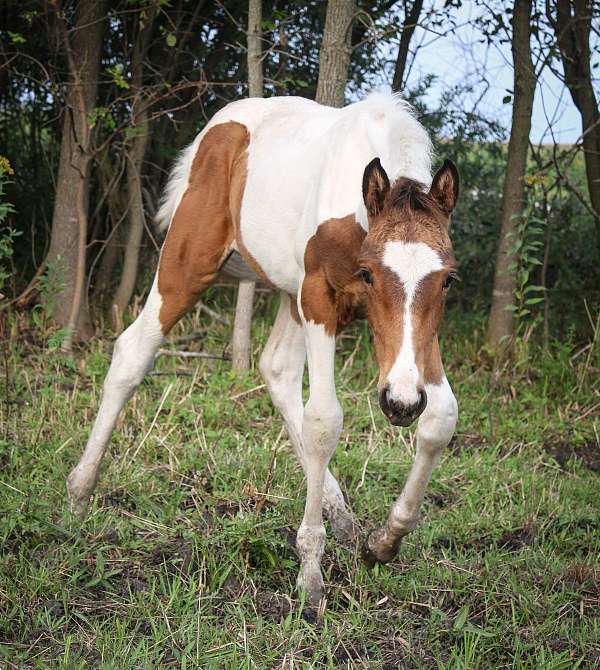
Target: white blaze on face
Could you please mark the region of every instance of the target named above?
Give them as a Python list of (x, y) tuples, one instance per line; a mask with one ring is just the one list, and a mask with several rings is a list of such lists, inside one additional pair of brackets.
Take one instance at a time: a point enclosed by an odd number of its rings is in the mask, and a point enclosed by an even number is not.
[(404, 288), (405, 298), (403, 320), (403, 333), (400, 351), (392, 367), (389, 372), (387, 381), (392, 399), (407, 406), (414, 404), (419, 400), (418, 384), (419, 380), (419, 372), (417, 368), (413, 340), (413, 332), (411, 310), (415, 293), (420, 282), (431, 273), (443, 269), (443, 264), (438, 254), (429, 246), (421, 242), (404, 242), (396, 240), (386, 243), (382, 262), (397, 275)]

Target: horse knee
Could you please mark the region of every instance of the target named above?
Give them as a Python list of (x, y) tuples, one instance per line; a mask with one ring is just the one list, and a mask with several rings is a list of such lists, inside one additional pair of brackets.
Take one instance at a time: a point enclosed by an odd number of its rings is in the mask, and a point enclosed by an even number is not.
[(115, 385), (126, 390), (137, 387), (149, 371), (153, 368), (156, 346), (138, 334), (138, 325), (135, 321), (128, 329), (121, 334), (115, 343), (110, 369), (106, 379), (105, 386), (114, 387)]
[(289, 404), (293, 394), (299, 386), (299, 376), (297, 371), (290, 369), (288, 362), (281, 357), (274, 355), (266, 349), (259, 361), (259, 370), (269, 390), (270, 395), (274, 405), (280, 410)]
[(428, 404), (419, 422), (417, 432), (420, 444), (424, 448), (434, 451), (438, 451), (444, 448), (449, 442), (454, 432), (458, 416), (458, 407), (457, 402), (445, 377), (440, 385), (431, 385), (427, 387)]
[(342, 429), (343, 419), (343, 411), (337, 399), (327, 403), (323, 402), (315, 403), (310, 398), (304, 410), (303, 429), (304, 442), (307, 451), (330, 456), (333, 452)]

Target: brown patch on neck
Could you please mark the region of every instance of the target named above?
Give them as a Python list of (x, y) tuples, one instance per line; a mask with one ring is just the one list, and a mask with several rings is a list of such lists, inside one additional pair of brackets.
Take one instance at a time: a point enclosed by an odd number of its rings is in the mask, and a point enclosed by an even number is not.
[(246, 127), (236, 122), (228, 122), (211, 127), (205, 134), (199, 146), (191, 166), (187, 188), (175, 213), (162, 249), (158, 270), (158, 289), (162, 299), (159, 318), (164, 335), (196, 302), (199, 295), (215, 278), (235, 237), (235, 232), (231, 213), (235, 195), (232, 189), (232, 172), (241, 155), (245, 154), (250, 140)]
[(325, 326), (326, 334), (333, 335), (354, 318), (356, 309), (364, 297), (364, 288), (362, 282), (356, 275), (358, 254), (367, 232), (356, 222), (354, 213), (341, 218), (332, 218), (320, 224), (315, 233), (308, 241), (304, 255), (305, 275), (301, 291), (301, 304), (305, 319)]

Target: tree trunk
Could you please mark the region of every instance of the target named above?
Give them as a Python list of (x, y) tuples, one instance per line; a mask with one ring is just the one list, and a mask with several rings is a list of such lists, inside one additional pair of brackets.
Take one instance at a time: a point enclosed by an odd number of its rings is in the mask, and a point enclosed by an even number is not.
[(263, 97), (263, 82), (262, 51), (262, 0), (249, 0), (247, 44), (248, 54), (248, 75), (249, 97)]
[[(232, 366), (235, 371), (249, 370), (250, 364), (252, 311), (255, 288), (255, 282), (247, 280), (240, 280), (238, 290), (232, 340)], [(249, 0), (247, 44), (249, 97), (263, 97), (262, 36), (262, 0)]]
[(149, 137), (149, 125), (145, 99), (143, 93), (143, 66), (153, 28), (153, 23), (156, 13), (156, 6), (145, 15), (143, 28), (141, 18), (138, 24), (140, 28), (133, 50), (132, 59), (132, 91), (134, 95), (131, 113), (131, 130), (134, 137), (126, 143), (126, 175), (128, 194), (128, 207), (129, 221), (123, 266), (121, 277), (111, 308), (111, 324), (115, 332), (120, 332), (123, 327), (123, 314), (134, 292), (138, 271), (139, 254), (145, 225), (145, 218), (141, 179), (142, 167)]
[(346, 100), (344, 95), (347, 79), (351, 53), (351, 31), (353, 19), (356, 12), (356, 0), (328, 0), (323, 39), (319, 57), (320, 61), (316, 97), (316, 101), (322, 104), (341, 108)]
[(589, 195), (594, 215), (598, 248), (600, 255), (600, 114), (592, 82), (590, 62), (590, 36), (592, 12), (592, 0), (557, 0), (557, 19), (554, 26), (564, 69), (565, 81), (574, 103), (581, 114), (582, 124), (583, 146)]
[(487, 343), (494, 349), (513, 336), (514, 326), (513, 313), (507, 308), (512, 305), (516, 286), (516, 272), (514, 268), (516, 257), (514, 232), (517, 228), (522, 217), (524, 202), (524, 182), (534, 94), (536, 79), (533, 67), (530, 42), (530, 23), (532, 0), (515, 0), (512, 22), (513, 29), (512, 48), (514, 71), (514, 97), (512, 115), (511, 133), (508, 147), (507, 164), (503, 192), (500, 239), (497, 253), (492, 300), (487, 336)]
[(97, 305), (101, 305), (112, 289), (113, 272), (119, 260), (123, 236), (120, 229), (121, 220), (127, 208), (123, 205), (124, 196), (121, 181), (120, 167), (110, 160), (109, 151), (105, 150), (104, 155), (96, 163), (101, 191), (106, 195), (106, 204), (108, 211), (108, 224), (104, 233), (107, 238), (100, 252), (101, 256), (99, 260), (98, 267), (93, 277), (92, 301)]
[(144, 230), (145, 218), (141, 179), (142, 166), (148, 140), (148, 131), (147, 114), (143, 112), (136, 116), (136, 126), (144, 129), (142, 133), (134, 138), (131, 146), (126, 149), (126, 169), (127, 185), (129, 196), (128, 203), (129, 221), (123, 266), (121, 277), (111, 308), (111, 324), (115, 332), (121, 332), (123, 325), (123, 314), (134, 292), (138, 270), (139, 253)]
[(61, 39), (67, 50), (70, 75), (69, 89), (66, 97), (58, 175), (52, 225), (51, 244), (47, 259), (51, 271), (61, 281), (54, 294), (45, 296), (44, 301), (56, 324), (69, 330), (66, 346), (70, 347), (71, 338), (87, 339), (93, 332), (84, 291), (87, 235), (87, 213), (90, 167), (90, 141), (87, 117), (96, 100), (105, 12), (105, 0), (81, 0), (77, 5), (74, 33), (71, 40), (59, 12), (63, 9), (57, 5), (57, 26), (64, 34)]
[(395, 68), (392, 86), (393, 92), (398, 92), (403, 90), (405, 73), (408, 57), (410, 42), (417, 26), (423, 5), (423, 0), (414, 0), (411, 7), (410, 12), (406, 11)]

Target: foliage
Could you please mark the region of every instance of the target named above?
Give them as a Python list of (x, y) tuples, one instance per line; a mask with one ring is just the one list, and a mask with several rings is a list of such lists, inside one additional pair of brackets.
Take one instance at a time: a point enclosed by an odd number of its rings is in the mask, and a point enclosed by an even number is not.
[[(159, 3), (153, 23), (143, 73), (143, 90), (151, 113), (150, 140), (143, 167), (142, 179), (148, 219), (155, 211), (161, 188), (173, 158), (216, 111), (229, 102), (246, 94), (245, 24), (248, 2), (206, 3), (184, 0), (177, 3)], [(8, 186), (8, 197), (19, 213), (12, 224), (21, 234), (14, 244), (15, 292), (27, 285), (48, 251), (62, 124), (61, 111), (67, 86), (67, 68), (63, 53), (51, 49), (49, 14), (11, 0), (3, 35), (3, 55), (12, 62), (9, 86), (0, 89), (0, 142), (21, 178)], [(498, 236), (508, 131), (492, 116), (476, 107), (465, 102), (477, 98), (471, 81), (445, 89), (439, 104), (433, 106), (427, 97), (436, 75), (429, 74), (416, 81), (405, 94), (434, 139), (437, 158), (452, 157), (460, 168), (462, 188), (458, 207), (453, 217), (452, 232), (464, 286), (457, 302), (466, 310), (474, 307), (486, 309), (489, 304)], [(107, 253), (105, 240), (117, 240), (127, 227), (127, 187), (124, 176), (124, 148), (139, 127), (131, 117), (134, 92), (131, 87), (133, 52), (154, 3), (131, 3), (124, 0), (110, 0), (98, 102), (88, 115), (96, 146), (103, 148), (94, 158), (90, 195), (89, 288), (100, 319), (100, 295), (110, 296), (110, 287), (101, 284), (118, 276), (122, 253)], [(600, 272), (594, 247), (590, 242), (594, 224), (582, 203), (564, 190), (555, 204), (565, 223), (551, 226), (546, 292), (549, 331), (562, 336), (574, 325), (581, 340), (590, 335), (584, 300), (593, 306), (599, 303)], [(314, 0), (306, 3), (263, 1), (265, 94), (314, 96), (319, 66), (318, 52), (324, 23), (325, 3)], [(396, 49), (407, 3), (361, 2), (352, 35), (353, 51), (347, 95), (354, 100), (372, 88), (390, 84)], [(507, 39), (508, 15), (503, 3), (476, 4), (480, 30), (490, 41)], [(460, 2), (448, 2), (426, 8), (421, 22), (432, 35), (447, 35), (456, 23)], [(147, 269), (156, 266), (156, 249), (149, 235), (144, 236), (137, 291), (143, 293), (148, 283)], [(586, 192), (584, 166), (580, 156), (559, 166), (561, 173), (582, 193)], [(535, 37), (540, 59), (549, 47), (546, 39), (549, 29), (543, 21), (544, 8), (540, 5), (536, 14), (542, 22)], [(557, 166), (546, 167), (546, 177), (551, 181), (558, 178)], [(15, 43), (10, 34), (26, 36), (26, 41)], [(117, 267), (104, 269), (104, 259)]]
[(14, 171), (8, 159), (4, 156), (0, 155), (0, 299), (2, 298), (2, 294), (6, 281), (12, 274), (9, 266), (13, 253), (14, 240), (18, 237), (19, 233), (6, 223), (8, 216), (15, 211), (14, 206), (9, 202), (5, 201), (5, 187), (8, 183), (7, 176), (14, 175)]

